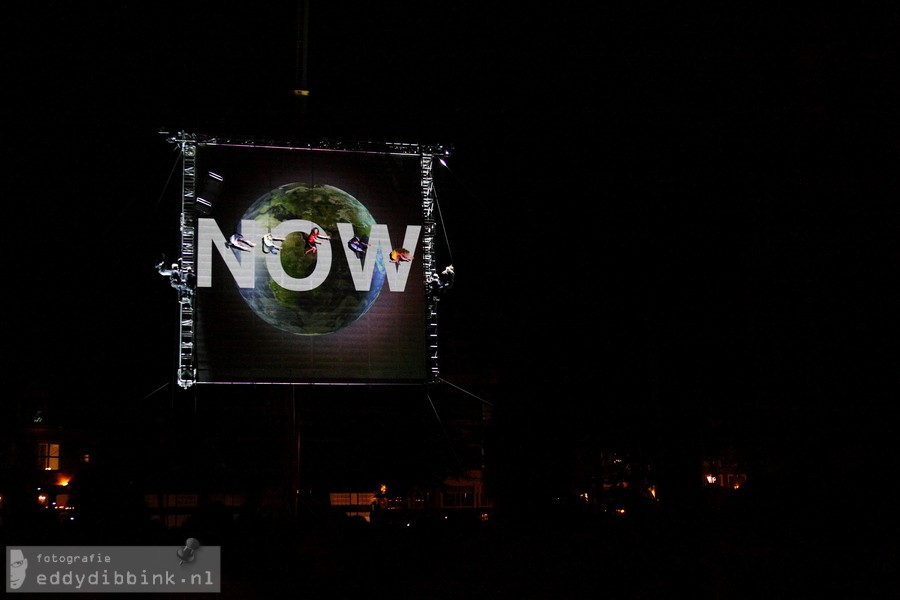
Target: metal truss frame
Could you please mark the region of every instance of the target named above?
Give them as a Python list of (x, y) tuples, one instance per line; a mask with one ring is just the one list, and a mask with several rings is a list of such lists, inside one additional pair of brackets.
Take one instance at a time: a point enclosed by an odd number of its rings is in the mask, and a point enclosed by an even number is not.
[(435, 196), (432, 169), (435, 158), (449, 156), (449, 150), (441, 145), (426, 145), (411, 143), (391, 143), (324, 141), (314, 143), (281, 142), (273, 140), (254, 140), (243, 138), (218, 137), (181, 132), (166, 139), (178, 146), (183, 157), (180, 228), (181, 240), (179, 268), (185, 284), (179, 287), (179, 346), (176, 379), (179, 386), (186, 389), (196, 384), (195, 326), (194, 287), (193, 275), (196, 258), (196, 228), (198, 219), (196, 157), (198, 145), (208, 145), (331, 150), (402, 155), (419, 155), (421, 163), (421, 201), (424, 219), (422, 256), (425, 279), (422, 283), (426, 300), (425, 322), (428, 366), (431, 383), (439, 380), (437, 316), (438, 296), (433, 292), (429, 282), (435, 274), (435, 247), (436, 225), (434, 216)]

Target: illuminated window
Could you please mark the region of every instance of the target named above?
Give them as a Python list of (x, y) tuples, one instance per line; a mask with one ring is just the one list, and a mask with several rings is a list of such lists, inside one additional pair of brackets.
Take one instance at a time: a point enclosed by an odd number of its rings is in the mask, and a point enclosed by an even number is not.
[(444, 507), (475, 507), (475, 493), (474, 486), (448, 486), (448, 488), (444, 493)]
[(342, 506), (351, 504), (351, 494), (347, 493), (339, 493), (332, 492), (330, 495), (330, 504), (333, 506)]
[(43, 470), (59, 470), (59, 455), (60, 445), (57, 443), (41, 442), (38, 445), (38, 467)]

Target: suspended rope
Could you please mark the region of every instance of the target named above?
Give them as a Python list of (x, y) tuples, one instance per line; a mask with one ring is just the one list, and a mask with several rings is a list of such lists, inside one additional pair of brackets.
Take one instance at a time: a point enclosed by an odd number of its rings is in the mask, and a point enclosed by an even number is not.
[(431, 406), (439, 425), (449, 448), (452, 454), (457, 467), (460, 474), (464, 473), (463, 467), (458, 455), (442, 421), (435, 405), (430, 395), (426, 391), (426, 396)]
[(141, 400), (141, 401), (146, 400), (168, 386), (170, 386), (169, 385), (168, 381), (151, 392), (144, 396)]
[(444, 383), (472, 397), (489, 406), (494, 407), (493, 403), (483, 399), (472, 393), (458, 386), (453, 384), (445, 379), (439, 378), (437, 381)]
[[(446, 226), (443, 220), (443, 215), (438, 200), (436, 192), (434, 193), (434, 202), (440, 222), (447, 248), (450, 265), (453, 264), (452, 250), (450, 246), (449, 237), (446, 230)], [(439, 158), (438, 161), (464, 190), (465, 192), (475, 200), (478, 201), (479, 199), (475, 194), (456, 174), (449, 166), (444, 158)]]
[(453, 264), (453, 257), (448, 234), (447, 233), (446, 225), (444, 222), (443, 216), (438, 199), (436, 191), (433, 192), (434, 198), (434, 205), (437, 213), (441, 231), (446, 245), (449, 260), (449, 264)]
[(180, 150), (177, 146), (174, 151), (177, 152), (176, 158), (165, 184), (162, 189), (159, 196), (155, 207), (154, 212), (158, 209), (163, 197), (165, 193), (168, 188), (176, 169), (181, 160), (181, 154)]

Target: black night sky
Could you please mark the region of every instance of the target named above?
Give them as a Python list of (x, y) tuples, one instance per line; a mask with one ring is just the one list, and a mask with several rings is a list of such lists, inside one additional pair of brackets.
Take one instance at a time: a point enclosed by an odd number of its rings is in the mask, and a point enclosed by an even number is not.
[[(115, 427), (125, 415), (190, 411), (194, 393), (174, 387), (176, 330), (175, 293), (153, 268), (162, 254), (177, 255), (180, 171), (176, 149), (159, 131), (183, 131), (259, 138), (439, 143), (453, 148), (448, 169), (434, 171), (443, 237), (438, 260), (457, 267), (456, 287), (440, 303), (441, 377), (464, 390), (459, 402), (486, 400), (495, 407), (495, 450), (507, 466), (504, 486), (519, 476), (562, 481), (560, 463), (584, 446), (608, 443), (650, 451), (676, 481), (691, 460), (711, 449), (737, 447), (765, 487), (804, 519), (831, 523), (834, 535), (851, 535), (855, 547), (875, 548), (896, 464), (891, 421), (897, 386), (897, 140), (900, 85), (896, 7), (868, 2), (846, 10), (819, 7), (804, 11), (746, 5), (699, 8), (589, 4), (570, 7), (513, 3), (310, 3), (304, 29), (300, 2), (52, 2), (40, 0), (7, 7), (2, 41), (7, 281), (6, 405), (46, 403), (66, 413), (88, 413), (98, 427)], [(390, 435), (427, 423), (428, 411), (395, 423)], [(441, 436), (439, 427), (416, 436)], [(306, 99), (289, 93), (305, 86)]]

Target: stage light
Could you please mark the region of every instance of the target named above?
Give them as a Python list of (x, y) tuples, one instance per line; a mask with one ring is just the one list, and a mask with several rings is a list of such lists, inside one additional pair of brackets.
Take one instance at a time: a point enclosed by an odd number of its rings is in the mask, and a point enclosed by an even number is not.
[(199, 188), (196, 201), (198, 205), (198, 209), (205, 214), (211, 214), (215, 204), (219, 197), (222, 184), (224, 180), (223, 176), (212, 171), (207, 171), (207, 177), (203, 179)]

